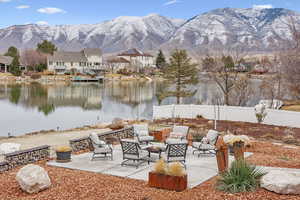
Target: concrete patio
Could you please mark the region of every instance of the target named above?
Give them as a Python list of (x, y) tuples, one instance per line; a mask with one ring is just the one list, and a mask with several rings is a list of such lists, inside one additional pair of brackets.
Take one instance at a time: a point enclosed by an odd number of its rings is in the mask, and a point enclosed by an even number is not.
[[(56, 161), (52, 161), (48, 162), (48, 165), (57, 167), (61, 167), (71, 169), (80, 170), (111, 175), (141, 180), (148, 181), (148, 172), (152, 171), (154, 163), (149, 164), (146, 162), (139, 167), (138, 168), (130, 166), (120, 166), (123, 160), (121, 146), (117, 144), (114, 148), (114, 159), (110, 161), (110, 158), (100, 159), (95, 160), (91, 162), (92, 153), (86, 153), (72, 156), (72, 162), (66, 163), (57, 163)], [(188, 187), (192, 188), (217, 175), (218, 171), (217, 166), (217, 162), (215, 156), (211, 155), (201, 155), (199, 158), (197, 154), (193, 155), (191, 147), (187, 150), (186, 168), (188, 176)], [(230, 163), (234, 158), (231, 156), (229, 156)], [(250, 156), (252, 153), (245, 153), (245, 156)], [(151, 154), (151, 156), (158, 156), (155, 154)]]

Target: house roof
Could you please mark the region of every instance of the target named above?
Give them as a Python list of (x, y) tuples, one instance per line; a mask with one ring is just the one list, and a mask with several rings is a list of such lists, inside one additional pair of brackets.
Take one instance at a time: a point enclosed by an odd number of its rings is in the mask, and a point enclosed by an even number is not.
[(101, 49), (97, 48), (85, 48), (84, 50), (83, 48), (83, 53), (87, 56), (96, 55), (101, 56), (102, 54), (102, 53)]
[(154, 57), (152, 55), (145, 53), (134, 48), (132, 49), (130, 49), (119, 54), (117, 55), (120, 56), (130, 56), (134, 57), (139, 56)]
[(73, 52), (58, 51), (53, 53), (53, 55), (49, 56), (48, 55), (48, 60), (51, 61), (56, 62), (54, 61), (67, 62), (85, 62), (89, 61), (87, 59), (82, 52)]
[(116, 57), (112, 58), (106, 61), (109, 63), (129, 63), (131, 62), (126, 59), (121, 57)]
[(8, 56), (6, 56), (0, 55), (0, 62), (1, 64), (10, 65), (12, 63), (13, 59), (12, 57)]

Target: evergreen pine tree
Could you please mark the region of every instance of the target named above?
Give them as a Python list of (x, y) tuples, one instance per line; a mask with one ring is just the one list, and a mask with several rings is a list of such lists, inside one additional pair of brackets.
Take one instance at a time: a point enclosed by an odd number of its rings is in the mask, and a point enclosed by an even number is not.
[(45, 40), (41, 43), (38, 43), (37, 46), (37, 51), (41, 53), (49, 54), (53, 55), (54, 52), (57, 51), (57, 47), (52, 43), (49, 41)]
[(9, 56), (13, 58), (12, 62), (9, 67), (9, 71), (13, 74), (17, 76), (21, 75), (20, 65), (19, 58), (20, 60), (20, 56), (17, 48), (13, 46), (11, 46), (5, 54), (5, 56)]
[(198, 83), (198, 79), (197, 64), (191, 63), (191, 58), (189, 58), (187, 53), (186, 50), (180, 50), (176, 49), (172, 54), (170, 59), (170, 63), (167, 66), (164, 71), (164, 77), (171, 83), (175, 85), (175, 90), (172, 90), (166, 91), (167, 96), (172, 96), (176, 97), (177, 101), (177, 104), (180, 104), (180, 100), (182, 97), (186, 97), (193, 96), (196, 92), (196, 90), (193, 91), (193, 90), (186, 88), (190, 85), (195, 85)]
[(159, 50), (159, 52), (156, 59), (156, 64), (157, 68), (162, 69), (167, 65), (165, 57), (162, 51), (163, 50)]

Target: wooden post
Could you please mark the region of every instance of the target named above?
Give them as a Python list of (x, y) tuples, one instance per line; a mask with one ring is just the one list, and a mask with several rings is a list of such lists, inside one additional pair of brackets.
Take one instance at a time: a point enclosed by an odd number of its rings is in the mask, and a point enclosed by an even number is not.
[(217, 152), (216, 155), (218, 167), (219, 173), (221, 173), (225, 172), (228, 168), (228, 147), (226, 143), (224, 142), (223, 137), (219, 137), (217, 142), (216, 145)]

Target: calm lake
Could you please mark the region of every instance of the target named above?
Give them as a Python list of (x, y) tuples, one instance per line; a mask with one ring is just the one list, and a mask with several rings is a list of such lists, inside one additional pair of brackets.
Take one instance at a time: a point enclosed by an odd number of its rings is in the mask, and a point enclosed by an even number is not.
[[(153, 105), (158, 105), (156, 91), (163, 89), (165, 85), (159, 82), (105, 82), (104, 84), (94, 83), (95, 84), (82, 83), (43, 85), (37, 83), (31, 84), (0, 84), (0, 136), (7, 136), (9, 133), (14, 136), (41, 130), (59, 129), (60, 130), (67, 129), (104, 122), (110, 122), (116, 117), (124, 119), (152, 119), (152, 109)], [(182, 99), (182, 103), (203, 104), (213, 104), (218, 90), (213, 82), (202, 82), (196, 87), (197, 93), (192, 97)], [(253, 95), (246, 105), (251, 106), (255, 105), (260, 99), (260, 95)], [(175, 103), (175, 98), (167, 98), (162, 101), (162, 105)]]

